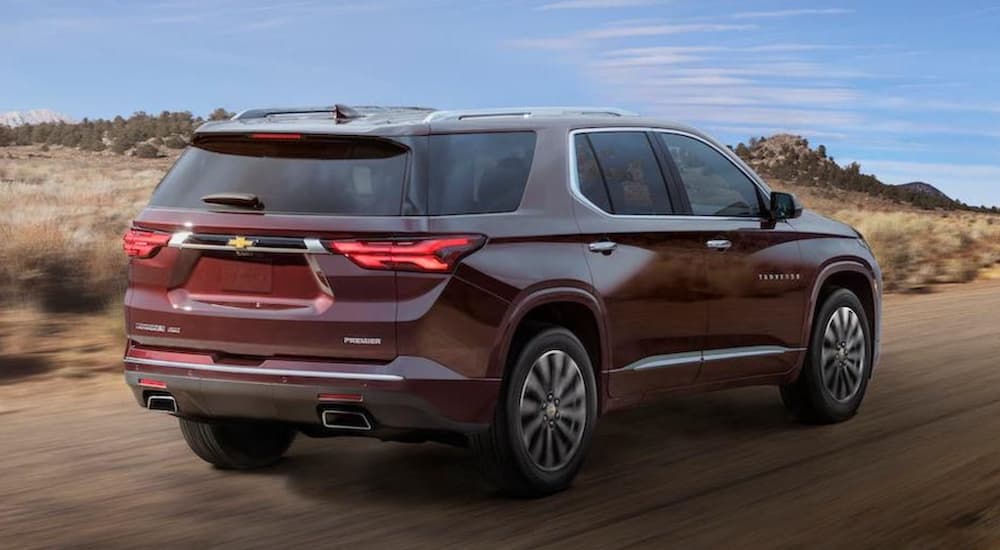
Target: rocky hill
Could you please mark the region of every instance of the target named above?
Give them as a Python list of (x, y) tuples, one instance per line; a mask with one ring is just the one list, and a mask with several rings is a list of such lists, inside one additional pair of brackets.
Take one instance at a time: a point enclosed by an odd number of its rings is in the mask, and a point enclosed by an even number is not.
[[(824, 144), (813, 148), (805, 138), (796, 135), (780, 134), (769, 137), (752, 138), (747, 144), (740, 143), (733, 150), (764, 177), (777, 179), (794, 185), (837, 189), (864, 193), (875, 197), (926, 209), (952, 209), (981, 210), (952, 199), (931, 185), (920, 182), (902, 185), (888, 185), (879, 180), (876, 176), (862, 173), (860, 165), (854, 162), (842, 167), (829, 155)], [(989, 210), (996, 212), (995, 208)]]
[(936, 187), (928, 183), (917, 181), (904, 184), (897, 185), (897, 187), (915, 192), (929, 195), (947, 200), (953, 200), (946, 194)]

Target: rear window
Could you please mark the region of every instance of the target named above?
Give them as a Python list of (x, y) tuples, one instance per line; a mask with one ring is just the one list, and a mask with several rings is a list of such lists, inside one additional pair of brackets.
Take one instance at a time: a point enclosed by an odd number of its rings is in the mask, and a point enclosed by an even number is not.
[(509, 212), (518, 208), (526, 185), (532, 162), (536, 139), (535, 132), (507, 132), (436, 135), (430, 136), (429, 150), (428, 209), (430, 215), (443, 215)]
[(203, 203), (202, 197), (218, 193), (249, 193), (257, 196), (264, 205), (263, 210), (270, 213), (382, 216), (399, 215), (406, 172), (407, 150), (398, 144), (375, 140), (341, 139), (261, 140), (221, 136), (199, 141), (185, 152), (154, 192), (150, 205), (156, 207), (246, 211), (240, 208)]

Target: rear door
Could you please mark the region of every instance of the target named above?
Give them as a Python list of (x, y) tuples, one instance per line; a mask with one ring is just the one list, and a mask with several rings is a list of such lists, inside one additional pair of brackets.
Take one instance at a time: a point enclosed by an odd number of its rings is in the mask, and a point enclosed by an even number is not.
[(657, 136), (669, 156), (673, 170), (681, 181), (693, 216), (702, 230), (699, 238), (706, 251), (708, 327), (704, 341), (703, 364), (698, 383), (782, 373), (792, 368), (801, 353), (801, 338), (807, 289), (802, 274), (799, 247), (794, 229), (785, 222), (774, 223), (768, 220), (763, 207), (765, 198), (755, 182), (720, 150), (707, 142), (692, 136), (660, 131)]
[(386, 361), (395, 357), (396, 273), (390, 269), (366, 269), (335, 249), (334, 242), (359, 243), (423, 230), (423, 219), (400, 216), (412, 149), (407, 144), (374, 139), (321, 137), (293, 134), (256, 134), (248, 136), (202, 136), (179, 160), (153, 194), (150, 205), (133, 223), (143, 236), (162, 245), (130, 262), (130, 285), (125, 298), (129, 337), (138, 344), (209, 351), (224, 356), (303, 356)]
[(652, 135), (642, 130), (578, 130), (571, 138), (572, 188), (578, 198), (577, 219), (589, 252), (587, 256), (595, 289), (604, 302), (613, 361), (608, 390), (613, 397), (636, 396), (693, 383), (699, 370), (702, 338), (707, 326), (705, 298), (704, 248), (698, 233), (684, 220), (673, 215), (680, 209), (679, 197), (665, 179), (666, 167), (655, 149)]

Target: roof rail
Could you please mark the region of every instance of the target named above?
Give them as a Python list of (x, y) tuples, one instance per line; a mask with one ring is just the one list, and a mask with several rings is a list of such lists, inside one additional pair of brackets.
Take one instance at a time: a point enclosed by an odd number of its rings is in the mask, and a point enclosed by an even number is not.
[(529, 118), (537, 116), (547, 117), (588, 116), (607, 116), (612, 117), (637, 116), (636, 113), (616, 108), (600, 107), (586, 107), (567, 106), (563, 107), (522, 107), (487, 109), (449, 110), (431, 112), (425, 117), (424, 122), (501, 117), (514, 117)]
[(422, 107), (398, 106), (350, 106), (339, 104), (328, 106), (294, 107), (283, 107), (248, 109), (235, 115), (231, 120), (241, 120), (265, 118), (273, 116), (304, 116), (325, 114), (338, 120), (347, 120), (374, 115), (405, 113), (421, 113), (434, 112), (434, 109)]

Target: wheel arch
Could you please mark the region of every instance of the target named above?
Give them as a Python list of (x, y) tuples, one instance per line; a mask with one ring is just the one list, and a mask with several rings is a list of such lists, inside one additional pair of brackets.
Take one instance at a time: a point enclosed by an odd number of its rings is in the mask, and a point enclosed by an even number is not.
[(517, 301), (510, 307), (503, 325), (504, 329), (491, 357), (488, 377), (504, 378), (512, 351), (516, 351), (533, 333), (530, 328), (533, 321), (561, 326), (571, 331), (580, 339), (588, 353), (597, 383), (599, 410), (603, 410), (605, 400), (604, 389), (606, 385), (602, 379), (602, 374), (610, 363), (610, 348), (602, 305), (599, 299), (587, 290), (569, 287), (539, 289)]
[(820, 271), (814, 283), (807, 306), (808, 317), (803, 329), (802, 342), (808, 343), (817, 312), (825, 299), (833, 289), (844, 288), (854, 293), (863, 305), (874, 344), (877, 351), (880, 329), (880, 297), (876, 283), (876, 278), (872, 270), (866, 265), (860, 261), (850, 260), (841, 260), (829, 264)]

